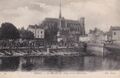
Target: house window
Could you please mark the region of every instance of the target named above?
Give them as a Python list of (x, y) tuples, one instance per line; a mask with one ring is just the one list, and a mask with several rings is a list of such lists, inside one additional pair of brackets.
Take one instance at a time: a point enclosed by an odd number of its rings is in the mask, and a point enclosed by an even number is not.
[(114, 32), (114, 35), (116, 35), (116, 32)]

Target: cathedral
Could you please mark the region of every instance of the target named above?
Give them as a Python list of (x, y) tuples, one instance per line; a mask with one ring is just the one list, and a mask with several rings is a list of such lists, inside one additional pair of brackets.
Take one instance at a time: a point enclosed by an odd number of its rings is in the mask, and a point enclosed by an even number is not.
[(62, 15), (61, 8), (61, 3), (60, 1), (60, 6), (59, 17), (57, 18), (45, 18), (39, 26), (40, 26), (40, 28), (44, 29), (45, 33), (45, 39), (47, 39), (46, 41), (50, 42), (51, 44), (54, 43), (61, 42), (61, 41), (65, 43), (71, 43), (71, 42), (75, 43), (79, 42), (79, 38), (80, 36), (84, 36), (85, 34), (85, 18), (83, 17), (78, 20), (65, 19)]

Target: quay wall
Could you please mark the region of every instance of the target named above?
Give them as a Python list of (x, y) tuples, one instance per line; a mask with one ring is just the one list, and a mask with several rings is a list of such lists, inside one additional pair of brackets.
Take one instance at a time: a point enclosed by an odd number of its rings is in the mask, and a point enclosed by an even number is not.
[(99, 56), (105, 56), (110, 53), (109, 52), (107, 49), (106, 49), (104, 44), (98, 43), (87, 43), (87, 51), (91, 53), (92, 54)]
[(104, 47), (111, 53), (109, 54), (116, 55), (120, 55), (120, 45), (114, 44), (109, 44)]
[(54, 49), (50, 48), (30, 48), (26, 47), (28, 48), (23, 47), (25, 48), (19, 47), (19, 49), (15, 48), (4, 48), (0, 49), (0, 57), (5, 56), (18, 56), (31, 55), (49, 55), (49, 53), (55, 54), (58, 53), (58, 54), (61, 53), (65, 54), (66, 53), (70, 53), (72, 54), (75, 53), (73, 54), (78, 53), (84, 53), (85, 54), (81, 49), (77, 48), (58, 48)]

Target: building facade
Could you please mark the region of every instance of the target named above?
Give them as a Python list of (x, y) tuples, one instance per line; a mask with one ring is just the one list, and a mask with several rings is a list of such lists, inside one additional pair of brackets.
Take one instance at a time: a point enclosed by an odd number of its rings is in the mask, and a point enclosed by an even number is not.
[(38, 39), (44, 39), (45, 34), (44, 29), (43, 29), (36, 25), (29, 25), (28, 30), (34, 33), (34, 37)]
[(115, 27), (111, 27), (109, 32), (110, 34), (110, 36), (109, 36), (111, 40), (116, 41), (120, 41), (120, 27), (118, 26), (113, 26)]
[(88, 35), (89, 39), (90, 42), (97, 43), (106, 43), (104, 42), (108, 40), (107, 35), (108, 34), (104, 32), (99, 29), (95, 28), (95, 29), (90, 31)]

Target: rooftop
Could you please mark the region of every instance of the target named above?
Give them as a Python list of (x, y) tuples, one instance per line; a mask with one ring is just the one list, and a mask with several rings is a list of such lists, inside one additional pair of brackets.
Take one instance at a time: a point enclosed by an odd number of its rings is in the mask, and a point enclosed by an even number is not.
[(42, 29), (43, 28), (37, 25), (29, 25), (28, 29), (29, 28), (34, 28), (32, 29), (38, 28)]
[(120, 30), (120, 26), (113, 26), (115, 27), (111, 27), (110, 30)]
[[(62, 20), (65, 20), (67, 22), (73, 23), (71, 22), (75, 23), (79, 23), (79, 20), (75, 20), (67, 19), (62, 18)], [(59, 20), (59, 18), (46, 18), (45, 21), (51, 21), (58, 22)]]

